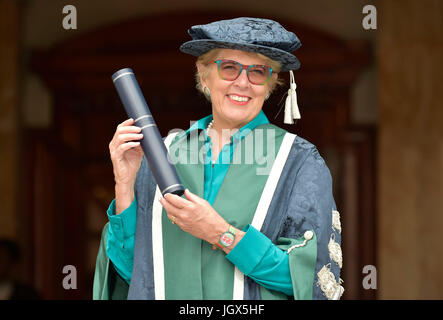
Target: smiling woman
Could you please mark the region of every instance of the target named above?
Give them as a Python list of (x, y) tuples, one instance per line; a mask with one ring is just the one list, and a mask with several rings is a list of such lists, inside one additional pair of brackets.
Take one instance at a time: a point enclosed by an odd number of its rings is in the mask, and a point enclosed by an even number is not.
[[(272, 68), (266, 65), (266, 61), (257, 55), (256, 53), (230, 49), (218, 49), (213, 61), (211, 59), (208, 65), (204, 65), (197, 62), (198, 73), (202, 72), (205, 76), (201, 76), (200, 81), (203, 91), (209, 96), (212, 106), (213, 118), (214, 122), (212, 129), (216, 131), (221, 138), (223, 129), (229, 129), (240, 128), (244, 126), (257, 116), (261, 109), (266, 98), (270, 93), (278, 77), (278, 73), (272, 72)], [(251, 66), (260, 65), (264, 73), (261, 78), (261, 84), (255, 84), (251, 82)], [(218, 64), (213, 62), (218, 60)]]
[[(336, 208), (332, 193), (332, 182), (329, 170), (315, 147), (305, 140), (270, 123), (262, 109), (265, 100), (279, 82), (278, 73), (299, 68), (299, 60), (291, 53), (302, 45), (297, 37), (273, 20), (253, 18), (238, 18), (194, 26), (188, 31), (193, 39), (183, 44), (179, 50), (197, 57), (197, 87), (211, 103), (213, 113), (196, 122), (186, 132), (171, 134), (164, 138), (166, 147), (183, 153), (177, 159), (198, 158), (198, 163), (178, 161), (175, 166), (185, 189), (184, 197), (168, 194), (163, 198), (137, 141), (144, 138), (131, 118), (119, 124), (109, 146), (114, 169), (115, 197), (108, 209), (109, 224), (105, 226), (98, 258), (94, 283), (94, 296), (97, 300), (118, 297), (138, 299), (339, 299), (344, 290), (339, 279), (341, 265), (340, 232), (332, 223)], [(299, 112), (295, 101), (290, 100), (288, 118)], [(245, 158), (246, 153), (256, 155), (251, 163), (232, 161)], [(329, 253), (328, 244), (336, 249), (333, 257)], [(271, 170), (259, 174), (264, 165)], [(291, 83), (290, 92), (295, 92), (295, 83)], [(197, 150), (204, 150), (201, 159)]]

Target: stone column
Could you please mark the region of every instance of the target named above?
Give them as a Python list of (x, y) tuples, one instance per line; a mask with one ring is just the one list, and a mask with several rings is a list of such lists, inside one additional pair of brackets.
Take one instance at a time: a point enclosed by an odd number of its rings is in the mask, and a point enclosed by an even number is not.
[(18, 57), (19, 35), (19, 1), (13, 0), (0, 0), (0, 147), (0, 223), (0, 236), (12, 238), (16, 238), (17, 234), (17, 205), (19, 146), (19, 137), (18, 122), (19, 109), (18, 96)]
[(378, 176), (379, 180), (378, 197), (379, 201), (378, 230), (378, 299), (443, 299), (443, 293), (443, 125), (443, 89), (442, 85), (443, 65), (443, 2), (436, 0), (417, 1), (413, 0), (396, 1), (380, 0), (377, 4), (378, 20), (377, 45), (379, 104)]

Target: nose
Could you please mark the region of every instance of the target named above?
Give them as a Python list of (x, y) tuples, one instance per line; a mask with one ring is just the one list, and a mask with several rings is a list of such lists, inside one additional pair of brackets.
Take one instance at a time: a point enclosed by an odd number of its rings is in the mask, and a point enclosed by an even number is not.
[(247, 75), (247, 71), (246, 68), (243, 68), (240, 73), (240, 74), (236, 80), (235, 79), (235, 84), (236, 84), (242, 87), (246, 87), (249, 86), (249, 80)]

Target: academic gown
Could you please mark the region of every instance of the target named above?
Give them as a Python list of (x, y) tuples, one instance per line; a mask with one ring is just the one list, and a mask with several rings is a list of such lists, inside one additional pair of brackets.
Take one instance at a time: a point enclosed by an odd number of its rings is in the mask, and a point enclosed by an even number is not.
[[(224, 271), (214, 275), (222, 277), (232, 286), (232, 299), (339, 299), (344, 291), (339, 277), (342, 264), (341, 249), (341, 229), (339, 217), (332, 194), (332, 180), (329, 170), (313, 144), (270, 123), (256, 127), (246, 136), (234, 152), (234, 157), (213, 205), (214, 209), (238, 229), (245, 229), (245, 220), (288, 254), (294, 295), (289, 297), (281, 293), (264, 288), (247, 276), (247, 269), (242, 265), (235, 266), (224, 257), (221, 251), (214, 258), (214, 264), (224, 264)], [(94, 299), (157, 299), (202, 299), (201, 266), (202, 240), (185, 233), (169, 222), (164, 209), (158, 201), (160, 192), (147, 162), (144, 158), (135, 183), (135, 193), (137, 200), (137, 222), (135, 239), (133, 271), (129, 287), (115, 271), (106, 253), (106, 242), (107, 224), (104, 229), (97, 259), (94, 281)], [(202, 140), (198, 134), (185, 135), (176, 133), (166, 137), (165, 142), (183, 185), (192, 192), (203, 198), (203, 185)], [(236, 225), (235, 214), (246, 215), (242, 225)]]

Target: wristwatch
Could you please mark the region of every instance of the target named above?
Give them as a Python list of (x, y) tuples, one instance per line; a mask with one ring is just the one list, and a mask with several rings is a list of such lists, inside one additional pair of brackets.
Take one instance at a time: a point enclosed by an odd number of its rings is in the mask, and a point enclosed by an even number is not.
[(219, 237), (219, 242), (212, 246), (215, 251), (216, 249), (215, 245), (219, 247), (221, 249), (223, 249), (230, 246), (234, 243), (236, 233), (236, 229), (232, 226), (230, 224), (228, 231), (221, 234), (220, 239)]

